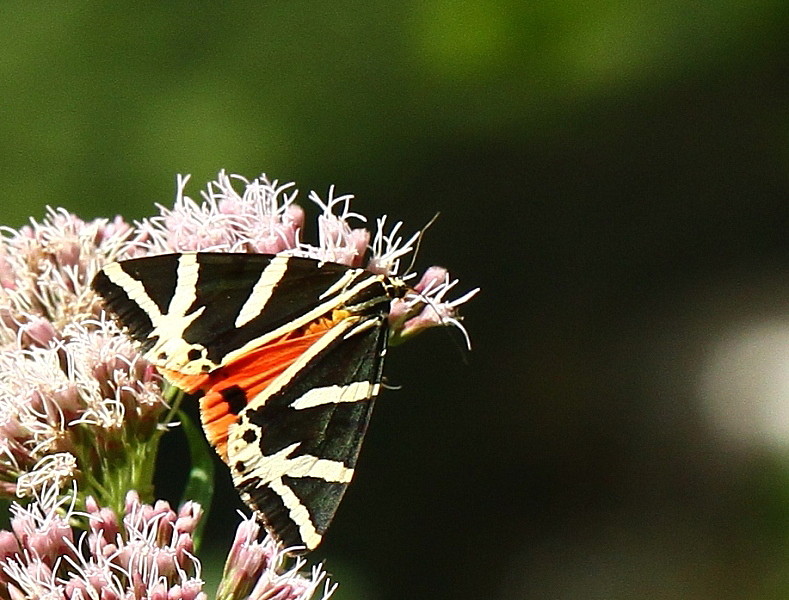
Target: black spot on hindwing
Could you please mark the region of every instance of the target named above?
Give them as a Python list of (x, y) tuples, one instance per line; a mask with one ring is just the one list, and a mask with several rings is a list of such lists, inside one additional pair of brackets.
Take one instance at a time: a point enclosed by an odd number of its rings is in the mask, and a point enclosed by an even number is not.
[(246, 392), (240, 387), (236, 385), (232, 385), (220, 391), (222, 398), (228, 405), (228, 412), (234, 415), (238, 415), (247, 405), (247, 399)]

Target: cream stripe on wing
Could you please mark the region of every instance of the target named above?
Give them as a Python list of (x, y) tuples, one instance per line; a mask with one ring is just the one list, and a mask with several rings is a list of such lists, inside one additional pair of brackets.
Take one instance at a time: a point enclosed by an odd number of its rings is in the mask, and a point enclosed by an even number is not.
[(300, 537), (309, 550), (316, 547), (320, 544), (322, 537), (317, 531), (313, 523), (310, 515), (307, 509), (301, 502), (294, 492), (280, 479), (276, 479), (270, 483), (271, 490), (278, 494), (286, 508), (288, 509), (290, 517), (299, 528)]
[(289, 460), (289, 464), (287, 470), (283, 475), (295, 478), (310, 477), (333, 483), (348, 483), (352, 480), (354, 472), (353, 468), (346, 467), (343, 462), (326, 459), (322, 459), (311, 455), (301, 455)]
[(271, 384), (248, 402), (247, 408), (251, 407), (255, 407), (261, 404), (259, 398), (265, 399), (269, 398), (278, 392), (290, 382), (292, 378), (304, 368), (310, 361), (339, 337), (349, 330), (355, 323), (359, 317), (350, 317), (339, 323), (325, 333), (304, 352), (288, 367), (278, 376), (274, 380)]
[(178, 260), (176, 287), (167, 312), (169, 316), (182, 316), (186, 315), (187, 310), (192, 306), (196, 298), (196, 290), (199, 273), (199, 266), (197, 262), (197, 255), (194, 253), (185, 253), (180, 256)]
[(147, 315), (153, 324), (161, 317), (161, 312), (158, 306), (150, 297), (147, 293), (143, 284), (124, 271), (120, 263), (115, 262), (104, 266), (102, 270), (111, 282), (121, 288), (133, 302), (137, 304)]
[(352, 298), (369, 286), (380, 285), (379, 278), (372, 276), (362, 281), (338, 295), (317, 306), (293, 320), (250, 341), (242, 347), (227, 353), (223, 358), (222, 363), (226, 364), (246, 354), (252, 349), (259, 347), (282, 335), (305, 325), (335, 308), (344, 307), (346, 301)]
[(319, 296), (319, 300), (322, 300), (334, 294), (348, 286), (357, 276), (363, 270), (359, 269), (351, 269), (346, 272), (336, 283), (331, 286)]
[(269, 300), (276, 285), (287, 270), (288, 256), (281, 255), (277, 255), (270, 262), (261, 273), (259, 278), (241, 309), (235, 321), (235, 327), (240, 327), (247, 323), (256, 317), (262, 312)]
[(154, 342), (145, 354), (145, 358), (160, 367), (179, 370), (189, 365), (192, 373), (203, 372), (203, 365), (210, 369), (216, 366), (209, 361), (191, 360), (189, 351), (196, 350), (201, 351), (203, 347), (198, 344), (189, 344), (183, 340), (183, 333), (190, 324), (201, 315), (206, 307), (202, 307), (188, 315), (186, 313), (196, 300), (196, 286), (199, 274), (199, 268), (196, 253), (185, 253), (179, 257), (176, 278), (176, 287), (166, 313), (162, 313), (157, 305), (148, 295), (142, 282), (125, 272), (120, 263), (112, 263), (104, 267), (103, 271), (112, 283), (122, 288), (129, 298), (139, 306), (147, 315), (151, 322), (152, 327), (147, 337)]
[[(154, 326), (148, 337), (157, 340), (145, 355), (146, 359), (161, 367), (173, 370), (180, 370), (191, 373), (199, 373), (217, 366), (204, 358), (194, 359), (189, 355), (193, 350), (201, 354), (205, 347), (197, 343), (187, 343), (183, 338), (185, 330), (205, 311), (206, 307), (202, 306), (191, 313), (186, 314), (194, 304), (197, 296), (196, 291), (200, 268), (196, 252), (182, 254), (178, 259), (176, 286), (166, 314), (160, 315), (152, 321)], [(188, 364), (188, 370), (184, 369)]]
[[(306, 477), (312, 477), (334, 483), (349, 483), (354, 475), (354, 469), (345, 466), (344, 462), (318, 458), (311, 455), (301, 455), (291, 458), (290, 456), (298, 447), (300, 443), (296, 442), (270, 455), (261, 455), (258, 444), (248, 444), (231, 456), (234, 462), (240, 461), (244, 463), (244, 474), (253, 476), (261, 486), (281, 477), (286, 476), (297, 478)], [(239, 478), (237, 484), (243, 482), (243, 478)]]
[(345, 385), (334, 385), (310, 389), (290, 405), (293, 409), (300, 410), (328, 404), (347, 402), (355, 402), (365, 400), (377, 394), (379, 386), (378, 383), (374, 385), (367, 381), (361, 381), (352, 383)]

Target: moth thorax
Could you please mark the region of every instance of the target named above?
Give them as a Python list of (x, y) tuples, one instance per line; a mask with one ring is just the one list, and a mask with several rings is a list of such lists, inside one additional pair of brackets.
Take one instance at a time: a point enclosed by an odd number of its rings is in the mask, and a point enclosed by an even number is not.
[(403, 297), (409, 289), (402, 280), (384, 275), (371, 275), (366, 285), (346, 302), (344, 309), (352, 315), (366, 315), (383, 312), (388, 313), (390, 303), (394, 299)]
[(408, 292), (410, 288), (402, 279), (395, 277), (387, 277), (382, 282), (387, 294), (390, 299), (396, 299), (403, 298)]

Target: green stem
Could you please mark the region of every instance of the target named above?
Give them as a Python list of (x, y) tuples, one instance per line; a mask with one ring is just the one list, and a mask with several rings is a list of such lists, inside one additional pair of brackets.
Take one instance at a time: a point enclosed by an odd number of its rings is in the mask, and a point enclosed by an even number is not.
[(193, 535), (195, 550), (199, 549), (202, 535), (212, 503), (214, 488), (214, 471), (213, 452), (206, 441), (202, 428), (196, 425), (182, 410), (178, 414), (188, 443), (192, 465), (182, 499), (198, 502), (203, 510), (203, 517), (200, 521)]

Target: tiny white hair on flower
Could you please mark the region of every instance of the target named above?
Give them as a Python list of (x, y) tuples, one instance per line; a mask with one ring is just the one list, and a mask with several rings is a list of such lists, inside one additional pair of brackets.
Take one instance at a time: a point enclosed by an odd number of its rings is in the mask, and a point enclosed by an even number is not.
[[(178, 176), (176, 200), (172, 209), (156, 204), (161, 214), (136, 223), (138, 234), (136, 244), (139, 253), (149, 254), (184, 251), (254, 252), (275, 253), (296, 245), (304, 214), (294, 203), (297, 191), (290, 192), (293, 183), (280, 184), (277, 180), (269, 181), (264, 174), (251, 181), (239, 175), (228, 175), (221, 170), (216, 180), (209, 183), (206, 190), (201, 192), (203, 202), (197, 202), (185, 194), (185, 188), (190, 176)], [(244, 187), (243, 193), (237, 192), (232, 181), (240, 181)]]
[[(383, 215), (377, 219), (377, 225), (371, 248), (372, 255), (367, 267), (371, 272), (393, 275), (399, 273), (400, 259), (414, 251), (414, 247), (422, 232), (415, 232), (410, 238), (406, 239), (398, 234), (403, 225), (403, 221), (396, 222), (387, 234), (386, 225), (387, 216)], [(403, 278), (410, 277), (410, 274), (403, 274)]]
[(325, 202), (314, 190), (309, 193), (309, 200), (318, 207), (321, 211), (317, 219), (318, 229), (318, 246), (302, 242), (287, 253), (291, 255), (306, 257), (328, 262), (335, 262), (349, 266), (360, 266), (369, 243), (369, 233), (365, 228), (352, 228), (350, 220), (354, 219), (363, 223), (367, 221), (363, 215), (350, 211), (350, 205), (353, 195), (335, 196), (335, 186), (330, 186)]
[[(86, 513), (76, 513), (74, 505), (75, 489), (70, 496), (61, 496), (56, 486), (50, 485), (37, 492), (32, 502), (24, 507), (18, 503), (12, 503), (12, 532), (0, 531), (0, 566), (3, 574), (2, 578), (12, 597), (124, 600), (141, 597), (180, 600), (205, 600), (200, 562), (191, 551), (191, 535), (201, 512), (188, 504), (175, 513), (166, 502), (159, 502), (154, 506), (141, 504), (136, 494), (131, 494), (126, 510), (123, 529), (118, 526), (118, 515), (89, 499)], [(91, 530), (83, 532), (75, 542), (71, 523), (86, 519)], [(171, 531), (169, 539), (161, 533)], [(134, 518), (128, 519), (130, 512), (135, 512)]]
[(60, 452), (43, 456), (33, 467), (30, 471), (22, 473), (17, 480), (16, 491), (17, 497), (35, 497), (38, 492), (43, 489), (58, 490), (62, 489), (69, 483), (73, 481), (78, 469), (76, 457), (68, 452)]
[(72, 483), (71, 488), (64, 493), (62, 488), (50, 480), (31, 493), (32, 501), (25, 505), (15, 502), (11, 503), (10, 512), (13, 519), (24, 519), (24, 526), (33, 531), (42, 531), (56, 522), (67, 524), (70, 517), (74, 512), (74, 505), (77, 497), (76, 486)]
[(67, 396), (70, 384), (68, 377), (61, 369), (57, 352), (40, 348), (24, 349), (13, 348), (0, 352), (0, 403), (5, 420), (2, 426), (6, 435), (19, 441), (32, 462), (36, 462), (57, 444), (67, 423), (62, 408), (54, 398)]
[(320, 600), (328, 600), (338, 586), (330, 582), (321, 564), (313, 566), (309, 576), (301, 572), (307, 562), (302, 558), (297, 558), (285, 572), (281, 569), (291, 548), (283, 548), (268, 534), (260, 541), (261, 526), (253, 516), (245, 517), (241, 515), (242, 519), (236, 530), (235, 537), (226, 561), (221, 582), (217, 594), (217, 598), (260, 600), (272, 598), (287, 600), (309, 600), (323, 582), (323, 591)]
[[(71, 477), (90, 478), (90, 472), (96, 468), (90, 461), (96, 452), (110, 454), (127, 451), (127, 440), (132, 439), (135, 431), (156, 431), (166, 427), (158, 421), (169, 408), (163, 398), (159, 375), (141, 357), (132, 341), (122, 335), (114, 322), (108, 319), (89, 319), (69, 323), (60, 330), (59, 337), (48, 341), (46, 347), (21, 347), (21, 342), (0, 348), (0, 456), (0, 493), (28, 494), (46, 481), (58, 481), (64, 485)], [(50, 456), (53, 452), (63, 460), (57, 461)]]
[[(147, 382), (139, 378), (140, 367), (143, 360), (133, 342), (121, 334), (113, 320), (102, 318), (73, 324), (64, 330), (68, 335), (66, 341), (59, 343), (67, 359), (67, 376), (73, 381), (85, 403), (84, 410), (69, 425), (86, 424), (106, 429), (123, 427), (127, 419), (127, 411), (132, 410), (137, 414), (149, 407), (157, 404), (163, 409), (168, 407), (158, 387), (160, 379), (156, 377)], [(102, 368), (103, 377), (96, 377), (98, 368)], [(129, 395), (135, 399), (134, 403), (128, 400)]]
[(415, 291), (410, 291), (402, 300), (408, 307), (409, 311), (414, 311), (415, 307), (423, 306), (421, 312), (407, 319), (403, 326), (402, 335), (408, 335), (410, 330), (424, 328), (435, 322), (445, 325), (452, 325), (461, 332), (464, 337), (467, 349), (471, 349), (471, 342), (467, 331), (455, 314), (455, 309), (469, 300), (479, 292), (481, 288), (474, 288), (456, 299), (449, 301), (445, 301), (444, 296), (458, 284), (458, 279), (452, 279), (445, 270), (443, 279), (423, 277), (428, 280), (424, 287)]

